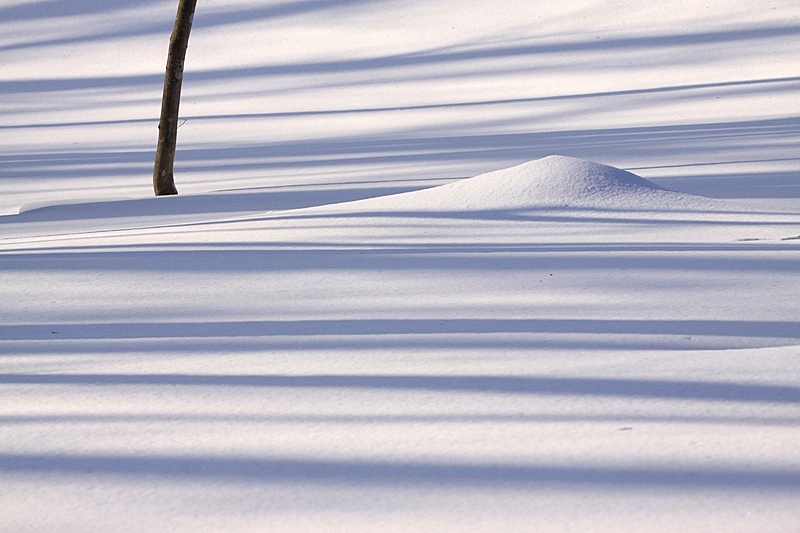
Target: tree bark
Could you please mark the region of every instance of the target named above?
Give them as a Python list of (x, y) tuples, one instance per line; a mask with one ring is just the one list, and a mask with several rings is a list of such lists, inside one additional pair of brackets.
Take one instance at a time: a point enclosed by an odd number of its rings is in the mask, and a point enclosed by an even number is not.
[(180, 100), (185, 57), (194, 13), (197, 0), (180, 0), (174, 27), (170, 41), (162, 100), (162, 106), (159, 125), (159, 134), (154, 167), (153, 180), (154, 191), (156, 196), (177, 194), (177, 189), (174, 182), (173, 167), (176, 148)]

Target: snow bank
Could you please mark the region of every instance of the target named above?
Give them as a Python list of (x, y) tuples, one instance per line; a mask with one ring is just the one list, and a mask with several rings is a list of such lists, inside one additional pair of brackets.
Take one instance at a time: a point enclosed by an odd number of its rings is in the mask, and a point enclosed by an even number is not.
[(509, 168), (491, 172), (438, 187), (369, 201), (372, 208), (392, 210), (470, 211), (541, 208), (576, 207), (630, 209), (662, 209), (679, 210), (689, 208), (695, 209), (715, 202), (710, 199), (670, 191), (632, 173), (610, 166), (571, 157), (553, 155)]

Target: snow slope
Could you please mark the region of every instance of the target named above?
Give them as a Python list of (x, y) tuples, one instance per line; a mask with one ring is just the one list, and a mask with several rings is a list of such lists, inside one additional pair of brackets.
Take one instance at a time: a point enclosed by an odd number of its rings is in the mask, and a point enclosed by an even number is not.
[[(5, 529), (80, 529), (89, 524), (111, 530), (173, 529), (332, 530), (570, 529), (671, 531), (701, 526), (734, 531), (794, 527), (800, 474), (796, 444), (800, 337), (797, 278), (799, 214), (740, 209), (692, 210), (685, 196), (655, 188), (629, 174), (581, 160), (549, 159), (423, 191), (333, 205), (226, 217), (194, 212), (195, 222), (144, 212), (147, 224), (120, 226), (113, 204), (97, 204), (89, 232), (69, 207), (25, 224), (21, 235), (3, 239), (2, 258), (5, 321), (1, 327), (4, 449), (0, 457)], [(595, 186), (605, 197), (574, 206)], [(532, 189), (561, 192), (540, 204)], [(658, 194), (657, 209), (639, 201)]]
[(188, 60), (177, 168), (178, 197), (150, 198), (149, 175), (163, 54), (174, 2), (55, 2), (10, 0), (0, 8), (0, 249), (0, 531), (665, 531), (795, 531), (800, 520), (800, 364), (800, 209), (797, 180), (798, 8), (794, 2), (667, 2), (656, 6), (583, 0), (546, 6), (528, 2), (418, 1), (255, 2), (228, 0), (200, 2)]

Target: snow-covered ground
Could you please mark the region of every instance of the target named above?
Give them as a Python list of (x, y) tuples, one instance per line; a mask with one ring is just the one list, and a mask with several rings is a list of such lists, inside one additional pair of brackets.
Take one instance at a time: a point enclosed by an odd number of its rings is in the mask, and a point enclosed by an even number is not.
[(176, 6), (174, 0), (3, 0), (0, 4), (0, 381), (0, 531), (800, 531), (800, 63), (800, 5), (794, 0), (633, 2), (496, 0), (199, 0), (187, 61), (176, 167), (177, 197), (152, 198), (151, 173), (166, 49)]

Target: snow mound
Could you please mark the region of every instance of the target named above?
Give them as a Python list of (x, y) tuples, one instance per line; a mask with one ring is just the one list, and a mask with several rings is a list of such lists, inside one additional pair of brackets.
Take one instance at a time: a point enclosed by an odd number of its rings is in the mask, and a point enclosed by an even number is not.
[(509, 168), (491, 172), (438, 187), (381, 199), (380, 208), (392, 210), (406, 209), (447, 211), (469, 211), (572, 207), (630, 209), (693, 209), (713, 200), (667, 190), (632, 173), (606, 165), (571, 157), (554, 155)]

